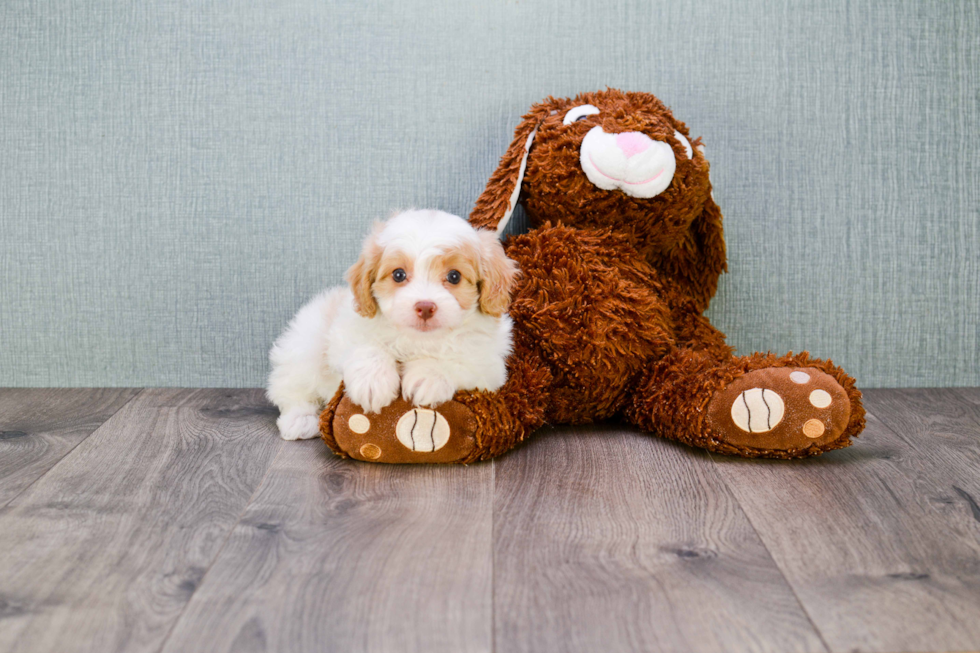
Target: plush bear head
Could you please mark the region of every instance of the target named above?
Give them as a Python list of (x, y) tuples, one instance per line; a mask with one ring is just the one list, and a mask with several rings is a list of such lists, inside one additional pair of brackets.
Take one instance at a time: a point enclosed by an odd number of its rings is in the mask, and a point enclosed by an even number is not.
[(582, 228), (609, 229), (625, 235), (640, 254), (673, 280), (686, 284), (703, 309), (714, 292), (719, 274), (725, 269), (725, 252), (720, 212), (712, 200), (709, 167), (699, 138), (691, 140), (686, 124), (674, 118), (669, 109), (654, 95), (610, 89), (561, 99), (549, 98), (533, 106), (516, 129), (514, 139), (476, 205), (470, 219), (475, 226), (503, 231), (519, 199), (523, 204), (531, 224), (537, 227), (549, 222)]

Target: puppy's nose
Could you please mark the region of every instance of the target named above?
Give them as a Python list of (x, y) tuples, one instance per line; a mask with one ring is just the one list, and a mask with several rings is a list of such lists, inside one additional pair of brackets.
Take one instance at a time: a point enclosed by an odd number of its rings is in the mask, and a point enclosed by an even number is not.
[(419, 301), (414, 306), (416, 314), (423, 320), (429, 320), (437, 311), (437, 306), (434, 302), (424, 301)]

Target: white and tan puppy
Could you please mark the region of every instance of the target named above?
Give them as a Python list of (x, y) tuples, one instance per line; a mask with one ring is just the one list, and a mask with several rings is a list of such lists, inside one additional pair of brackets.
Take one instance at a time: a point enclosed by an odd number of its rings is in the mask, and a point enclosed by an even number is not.
[(282, 438), (291, 440), (315, 437), (319, 433), (318, 416), (324, 402), (332, 398), (342, 379), (349, 399), (369, 412), (377, 412), (401, 395), (417, 406), (435, 406), (451, 399), (458, 389), (496, 390), (506, 381), (506, 359), (511, 350), (511, 319), (505, 314), (517, 272), (516, 264), (507, 258), (495, 232), (474, 230), (463, 218), (436, 210), (410, 210), (377, 224), (365, 241), (359, 260), (346, 273), (349, 286), (326, 290), (300, 309), (269, 353), (272, 366), (267, 395), (282, 413), (277, 422)]

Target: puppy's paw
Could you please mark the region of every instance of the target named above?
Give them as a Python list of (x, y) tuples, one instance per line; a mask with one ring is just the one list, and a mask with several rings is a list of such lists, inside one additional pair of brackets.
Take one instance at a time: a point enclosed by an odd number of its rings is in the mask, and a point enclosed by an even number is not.
[(311, 408), (306, 406), (287, 410), (276, 420), (281, 436), (284, 440), (297, 440), (313, 438), (319, 436), (319, 418), (315, 407)]
[(398, 397), (400, 381), (398, 371), (394, 366), (379, 364), (377, 360), (368, 360), (354, 364), (345, 372), (344, 381), (347, 395), (354, 403), (371, 413), (378, 413)]
[(417, 406), (436, 406), (451, 400), (456, 392), (455, 386), (451, 380), (443, 375), (415, 369), (408, 369), (402, 379), (402, 397)]

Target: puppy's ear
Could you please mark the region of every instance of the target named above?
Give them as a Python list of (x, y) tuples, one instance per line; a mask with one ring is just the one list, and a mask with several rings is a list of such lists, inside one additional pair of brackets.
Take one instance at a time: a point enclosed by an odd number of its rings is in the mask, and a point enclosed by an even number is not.
[(346, 279), (350, 286), (353, 293), (355, 310), (364, 317), (371, 318), (377, 314), (379, 308), (372, 292), (372, 287), (375, 281), (383, 250), (378, 243), (378, 237), (383, 227), (383, 223), (376, 223), (370, 235), (364, 241), (359, 259), (347, 270)]
[(510, 302), (510, 296), (520, 272), (517, 263), (506, 256), (502, 245), (495, 232), (480, 230), (479, 234), (480, 240), (480, 256), (479, 307), (482, 312), (494, 317), (500, 317), (507, 309)]
[(470, 223), (476, 228), (494, 230), (499, 234), (504, 230), (517, 204), (530, 150), (536, 133), (541, 123), (567, 101), (551, 97), (533, 106), (515, 130), (514, 139), (501, 159), (497, 168), (490, 178), (484, 191), (478, 199), (469, 219)]

